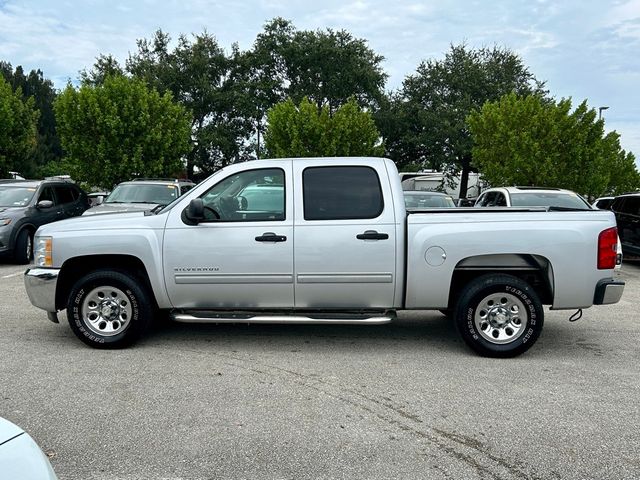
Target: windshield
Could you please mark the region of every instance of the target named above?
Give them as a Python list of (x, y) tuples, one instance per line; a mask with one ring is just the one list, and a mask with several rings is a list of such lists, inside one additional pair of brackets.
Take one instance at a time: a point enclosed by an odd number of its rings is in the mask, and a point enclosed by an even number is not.
[(36, 190), (35, 188), (17, 187), (4, 185), (6, 186), (0, 186), (0, 207), (23, 207), (29, 204)]
[(173, 185), (132, 183), (133, 184), (124, 184), (118, 185), (103, 203), (143, 203), (167, 205), (176, 199), (179, 195), (177, 186)]
[(423, 193), (405, 192), (404, 196), (406, 208), (418, 208), (431, 207), (438, 208), (445, 207), (445, 208), (452, 207), (456, 207), (452, 197), (445, 195), (439, 195), (431, 193)]
[(587, 210), (591, 210), (591, 207), (578, 195), (574, 193), (543, 192), (511, 193), (511, 205), (521, 207), (527, 206), (528, 207), (540, 206), (547, 207), (551, 206)]

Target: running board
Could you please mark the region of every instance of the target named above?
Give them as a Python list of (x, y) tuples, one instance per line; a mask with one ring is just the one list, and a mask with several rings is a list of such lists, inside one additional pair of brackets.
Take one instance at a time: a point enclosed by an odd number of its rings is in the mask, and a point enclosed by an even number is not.
[(239, 314), (220, 312), (193, 312), (172, 313), (171, 318), (175, 321), (182, 323), (231, 323), (264, 324), (333, 324), (356, 325), (377, 325), (389, 323), (396, 319), (395, 312), (386, 312), (378, 314), (359, 314), (329, 313), (302, 315), (271, 314), (249, 314), (245, 313)]

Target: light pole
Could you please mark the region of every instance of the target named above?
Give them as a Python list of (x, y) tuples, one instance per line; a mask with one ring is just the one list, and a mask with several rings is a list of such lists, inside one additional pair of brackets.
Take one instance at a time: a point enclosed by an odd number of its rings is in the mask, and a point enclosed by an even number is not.
[(610, 108), (608, 107), (610, 106), (602, 106), (598, 108), (599, 113), (599, 117), (598, 115), (599, 121), (602, 117), (602, 111)]

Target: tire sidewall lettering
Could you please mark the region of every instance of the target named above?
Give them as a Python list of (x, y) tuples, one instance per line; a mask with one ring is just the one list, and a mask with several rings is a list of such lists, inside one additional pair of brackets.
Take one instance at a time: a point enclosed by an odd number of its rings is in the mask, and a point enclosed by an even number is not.
[[(530, 348), (539, 337), (543, 324), (543, 313), (542, 305), (535, 291), (523, 280), (509, 274), (489, 274), (472, 280), (460, 295), (457, 311), (456, 325), (466, 343), (475, 350), (483, 355), (495, 357), (511, 357), (522, 353)], [(482, 335), (475, 323), (475, 316), (481, 307), (483, 299), (490, 295), (499, 295), (503, 293), (508, 294), (518, 299), (523, 305), (521, 318), (523, 330), (519, 337), (510, 342), (501, 344), (493, 343)]]
[[(126, 332), (126, 330), (112, 337), (103, 337), (92, 332), (86, 325), (81, 312), (81, 306), (86, 296), (86, 294), (98, 285), (96, 282), (92, 284), (85, 284), (85, 288), (80, 288), (72, 299), (72, 309), (71, 314), (73, 322), (81, 335), (93, 343), (102, 344), (119, 340)], [(138, 321), (140, 312), (139, 311), (137, 298), (135, 294), (132, 290), (121, 285), (113, 285), (119, 288), (125, 293), (131, 304), (132, 310), (132, 314), (130, 322), (132, 324)], [(134, 325), (128, 326), (130, 328)]]

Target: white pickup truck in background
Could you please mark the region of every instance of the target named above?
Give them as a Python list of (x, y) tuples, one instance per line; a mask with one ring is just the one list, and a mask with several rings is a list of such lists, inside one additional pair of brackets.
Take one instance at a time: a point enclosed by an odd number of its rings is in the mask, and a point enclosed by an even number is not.
[(464, 341), (481, 355), (503, 357), (519, 355), (533, 345), (543, 329), (544, 304), (554, 309), (576, 309), (620, 301), (625, 282), (615, 280), (617, 233), (613, 214), (608, 211), (549, 211), (545, 209), (438, 209), (406, 212), (398, 173), (393, 161), (376, 158), (297, 159), (259, 160), (232, 165), (222, 169), (162, 210), (71, 219), (40, 227), (35, 238), (35, 266), (24, 274), (30, 302), (48, 312), (49, 318), (57, 323), (57, 312), (66, 309), (70, 327), (83, 342), (96, 348), (126, 347), (140, 337), (160, 310), (169, 311), (174, 321), (187, 322), (372, 324), (390, 322), (400, 309), (439, 310), (450, 312)]

